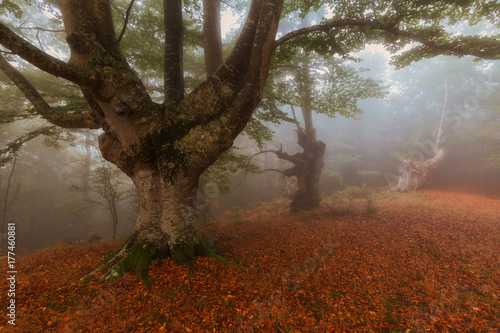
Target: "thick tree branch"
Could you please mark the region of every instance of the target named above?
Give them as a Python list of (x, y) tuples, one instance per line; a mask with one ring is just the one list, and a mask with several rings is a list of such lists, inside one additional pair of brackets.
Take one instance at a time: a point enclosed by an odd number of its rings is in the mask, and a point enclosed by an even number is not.
[(303, 132), (303, 131), (302, 127), (301, 127), (296, 115), (294, 106), (291, 103), (290, 105), (291, 109), (293, 117), (293, 118), (295, 121), (295, 122), (297, 129), (298, 132)]
[(256, 32), (251, 55), (248, 73), (248, 79), (247, 84), (256, 85), (256, 91), (255, 92), (259, 99), (259, 101), (269, 73), (272, 54), (274, 50), (274, 43), (276, 34), (278, 27), (283, 4), (283, 0), (279, 1), (266, 1), (263, 6), (260, 16), (260, 21)]
[(176, 103), (180, 101), (184, 98), (184, 84), (183, 61), (183, 28), (182, 9), (183, 7), (182, 0), (163, 0), (164, 10), (165, 38), (164, 61), (164, 88), (165, 92), (164, 103), (167, 104), (172, 102)]
[(233, 84), (241, 81), (247, 70), (250, 59), (250, 55), (252, 50), (255, 39), (255, 35), (261, 12), (263, 0), (252, 0), (246, 21), (237, 41), (230, 54), (225, 60), (223, 65), (218, 69), (215, 75), (225, 81)]
[(274, 44), (275, 48), (282, 44), (302, 35), (306, 35), (313, 32), (322, 32), (326, 33), (330, 32), (333, 28), (339, 28), (349, 26), (368, 26), (371, 21), (349, 20), (338, 20), (336, 21), (332, 20), (320, 25), (315, 25), (295, 30), (286, 34), (277, 40), (276, 40)]
[[(236, 136), (243, 129), (260, 101), (264, 84), (268, 74), (271, 56), (281, 9), (282, 1), (271, 1), (253, 0), (244, 28), (233, 50), (214, 75), (200, 85), (183, 101), (178, 111), (182, 114), (188, 114), (192, 120), (204, 124), (211, 122), (211, 129), (218, 133), (209, 137), (219, 144), (229, 147)], [(221, 132), (221, 120), (225, 123)], [(212, 98), (206, 98), (208, 93)]]
[(321, 32), (328, 33), (333, 29), (351, 26), (356, 27), (366, 27), (390, 33), (394, 35), (404, 37), (434, 49), (450, 52), (457, 55), (469, 55), (479, 57), (485, 59), (500, 59), (500, 49), (491, 56), (491, 49), (485, 50), (471, 50), (456, 46), (457, 42), (451, 42), (447, 44), (442, 44), (435, 41), (425, 39), (414, 33), (400, 29), (393, 25), (383, 25), (375, 21), (367, 20), (331, 20), (324, 24), (311, 26), (293, 31), (276, 40), (274, 46), (277, 47), (286, 42), (296, 37), (314, 32)]
[(204, 56), (205, 60), (206, 76), (208, 77), (212, 76), (223, 63), (221, 33), (220, 0), (203, 0), (203, 14), (204, 18), (203, 31)]
[(298, 161), (297, 160), (296, 155), (290, 155), (285, 152), (282, 151), (282, 147), (281, 145), (279, 150), (262, 150), (255, 154), (250, 157), (248, 163), (249, 164), (253, 158), (266, 153), (272, 153), (279, 157), (279, 158), (290, 162), (294, 164)]
[(89, 56), (96, 58), (92, 53), (98, 51), (102, 57), (105, 51), (118, 59), (123, 56), (116, 38), (111, 6), (111, 1), (107, 0), (89, 0), (81, 1), (67, 0), (65, 1), (60, 1), (60, 7), (67, 36), (67, 41), (70, 46), (72, 53), (72, 60), (78, 60), (83, 68), (87, 63)]
[[(283, 4), (283, 0), (275, 1), (265, 1), (261, 5), (259, 0), (254, 0), (252, 4), (247, 24), (249, 20), (258, 28), (252, 35), (251, 41), (242, 41), (240, 47), (251, 54), (240, 55), (248, 61), (248, 66), (244, 65), (240, 63), (245, 70), (243, 73), (239, 73), (241, 82), (244, 87), (234, 99), (231, 106), (227, 111), (229, 115), (229, 127), (233, 133), (229, 134), (234, 138), (237, 134), (241, 132), (249, 120), (255, 108), (261, 100), (265, 83), (269, 74), (271, 58), (274, 47), (274, 43)], [(261, 8), (257, 21), (253, 22), (250, 15), (254, 6)], [(228, 57), (222, 67), (217, 71), (216, 76), (223, 69), (229, 69), (228, 64), (235, 60)], [(249, 37), (251, 28), (248, 26), (248, 34), (247, 39)], [(245, 33), (245, 27), (240, 37)], [(231, 54), (234, 56), (238, 54), (237, 52)], [(231, 74), (237, 73), (237, 70)]]
[(0, 69), (10, 78), (33, 105), (39, 114), (52, 124), (65, 128), (90, 128), (95, 129), (99, 128), (99, 124), (95, 120), (91, 119), (87, 112), (80, 114), (62, 114), (57, 112), (52, 108), (50, 106), (40, 94), (22, 74), (14, 67), (0, 54)]
[(101, 82), (99, 76), (96, 71), (84, 70), (76, 67), (49, 55), (28, 42), (16, 34), (4, 24), (0, 22), (0, 44), (13, 52), (13, 53), (42, 70), (54, 75), (61, 77), (77, 84), (85, 86), (93, 85), (97, 85)]

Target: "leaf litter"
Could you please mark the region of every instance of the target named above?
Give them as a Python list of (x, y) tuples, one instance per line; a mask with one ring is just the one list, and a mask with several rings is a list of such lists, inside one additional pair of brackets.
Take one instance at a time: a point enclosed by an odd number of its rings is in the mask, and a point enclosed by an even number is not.
[[(363, 211), (361, 203), (346, 214), (334, 214), (326, 207), (302, 213), (285, 213), (288, 201), (282, 200), (262, 204), (257, 208), (242, 214), (230, 212), (201, 227), (204, 232), (216, 237), (225, 257), (237, 265), (225, 265), (208, 258), (199, 258), (194, 268), (179, 266), (169, 259), (161, 260), (149, 270), (154, 283), (148, 289), (139, 278), (130, 273), (114, 283), (100, 282), (96, 276), (85, 283), (78, 283), (79, 278), (91, 271), (103, 256), (119, 247), (120, 242), (102, 242), (92, 245), (68, 246), (36, 252), (18, 259), (16, 327), (3, 323), (0, 332), (322, 332), (499, 332), (500, 325), (500, 200), (456, 191), (425, 190), (418, 193), (378, 193), (375, 197), (376, 211), (369, 214)], [(7, 292), (1, 294), (2, 304), (6, 304)], [(3, 290), (8, 290), (5, 278), (2, 282)]]

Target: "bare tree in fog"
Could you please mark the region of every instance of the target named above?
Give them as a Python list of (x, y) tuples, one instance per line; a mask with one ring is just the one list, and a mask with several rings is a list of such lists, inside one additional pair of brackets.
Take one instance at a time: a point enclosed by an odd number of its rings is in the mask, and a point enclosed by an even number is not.
[[(0, 234), (1, 238), (0, 241), (0, 245), (2, 245), (2, 251), (3, 249), (3, 245), (7, 238), (6, 236), (7, 220), (9, 210), (19, 198), (19, 192), (23, 183), (17, 181), (17, 183), (12, 190), (12, 179), (16, 168), (17, 158), (14, 158), (9, 172), (7, 178), (7, 183), (6, 181), (3, 197), (0, 225)], [(2, 184), (1, 177), (0, 179), (0, 190)]]
[(122, 178), (119, 170), (115, 168), (102, 158), (98, 166), (89, 171), (88, 182), (84, 182), (83, 185), (87, 185), (87, 187), (74, 186), (74, 188), (80, 191), (84, 194), (84, 200), (83, 205), (87, 205), (85, 210), (99, 207), (109, 213), (112, 230), (112, 237), (115, 241), (117, 235), (118, 225), (125, 215), (124, 205), (132, 203), (134, 194), (128, 183)]

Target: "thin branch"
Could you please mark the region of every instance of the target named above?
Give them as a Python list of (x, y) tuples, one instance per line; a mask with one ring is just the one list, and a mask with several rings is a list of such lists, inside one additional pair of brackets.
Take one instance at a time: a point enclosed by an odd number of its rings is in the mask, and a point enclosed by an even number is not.
[(184, 34), (194, 37), (197, 39), (200, 39), (198, 40), (203, 41), (203, 34), (198, 32), (198, 31), (193, 30), (189, 29), (185, 29), (184, 32)]
[(21, 26), (17, 28), (19, 29), (26, 30), (36, 30), (46, 32), (59, 32), (63, 33), (66, 31), (63, 29), (48, 29), (40, 27), (25, 27)]
[(284, 64), (282, 65), (278, 65), (274, 68), (280, 68), (295, 69), (299, 69), (297, 70), (303, 69), (321, 71), (327, 73), (329, 73), (328, 69), (319, 67), (308, 66), (302, 65), (296, 65)]
[(41, 135), (47, 135), (51, 133), (55, 126), (44, 126), (19, 137), (10, 143), (8, 143), (6, 148), (0, 149), (0, 166), (4, 166), (8, 162), (13, 159), (21, 148), (23, 144)]
[(285, 171), (284, 170), (276, 169), (265, 169), (262, 171), (266, 172), (269, 171), (278, 172), (282, 174), (285, 174)]
[(100, 81), (100, 76), (96, 71), (84, 70), (69, 64), (48, 54), (25, 40), (10, 29), (7, 26), (0, 22), (0, 44), (30, 63), (42, 70), (54, 75), (61, 77), (77, 84), (86, 86), (99, 85)]
[(152, 86), (145, 86), (146, 89), (150, 91), (158, 92), (163, 93), (164, 91), (163, 89), (158, 87)]
[(237, 10), (241, 11), (243, 9), (238, 6), (237, 5), (235, 6), (226, 1), (221, 0), (220, 2), (229, 7), (235, 10)]
[[(147, 57), (148, 59), (151, 53), (152, 47), (152, 46), (154, 39), (155, 34), (158, 32), (160, 32), (164, 30), (162, 29), (156, 29), (158, 30), (154, 30), (151, 35), (151, 39), (149, 45), (148, 54), (147, 52)], [(163, 90), (162, 91), (163, 93)]]
[(135, 1), (136, 0), (131, 0), (128, 7), (126, 11), (124, 23), (122, 30), (117, 40), (117, 41), (119, 44), (124, 35), (126, 31), (129, 18), (131, 10)]
[(56, 112), (45, 100), (26, 78), (1, 55), (0, 56), (0, 70), (4, 72), (14, 83), (32, 104), (40, 115), (53, 124), (65, 128), (90, 128), (95, 129), (99, 128), (99, 124), (89, 117), (88, 112), (81, 114), (65, 114)]
[(302, 134), (303, 131), (297, 118), (296, 115), (294, 107), (291, 103), (290, 105), (293, 116), (294, 119), (297, 127), (298, 132), (301, 132)]
[(19, 193), (21, 188), (23, 184), (22, 182), (19, 182), (16, 187), (14, 191), (14, 194), (10, 200), (7, 206), (7, 209), (10, 209), (13, 205), (19, 198)]
[(266, 153), (275, 153), (275, 151), (273, 150), (266, 150), (262, 151), (262, 150), (257, 153), (249, 157), (247, 164), (245, 167), (245, 172), (243, 177), (239, 184), (235, 185), (238, 186), (240, 186), (246, 178), (249, 168), (252, 159), (257, 156)]
[(327, 33), (336, 28), (340, 28), (349, 26), (358, 27), (367, 27), (387, 32), (397, 36), (401, 36), (420, 43), (430, 48), (449, 51), (455, 54), (476, 56), (486, 59), (499, 59), (500, 55), (490, 56), (479, 50), (477, 51), (464, 49), (451, 44), (442, 44), (429, 40), (423, 38), (414, 33), (400, 29), (392, 25), (390, 26), (383, 25), (375, 21), (367, 20), (330, 20), (324, 24), (311, 26), (296, 30), (286, 34), (282, 37), (275, 41), (274, 48), (296, 37), (314, 32), (322, 32)]

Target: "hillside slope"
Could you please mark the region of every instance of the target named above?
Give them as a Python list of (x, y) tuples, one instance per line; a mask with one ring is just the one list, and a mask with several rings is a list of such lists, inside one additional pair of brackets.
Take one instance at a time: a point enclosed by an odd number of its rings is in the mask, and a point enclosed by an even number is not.
[[(473, 194), (429, 190), (416, 193), (377, 193), (368, 198), (340, 200), (338, 196), (326, 198), (323, 208), (305, 213), (287, 214), (285, 201), (266, 203), (251, 211), (235, 210), (205, 226), (203, 231), (216, 237), (225, 257), (239, 266), (224, 265), (207, 258), (200, 258), (194, 268), (180, 267), (168, 259), (162, 260), (150, 269), (154, 284), (148, 290), (139, 278), (130, 274), (112, 284), (97, 281), (97, 277), (83, 284), (77, 280), (90, 271), (106, 253), (117, 248), (121, 244), (104, 242), (94, 245), (66, 247), (37, 252), (18, 261), (16, 329), (2, 321), (0, 332), (331, 332), (499, 332), (500, 325), (500, 201)], [(1, 305), (7, 304), (7, 281), (2, 279)]]

